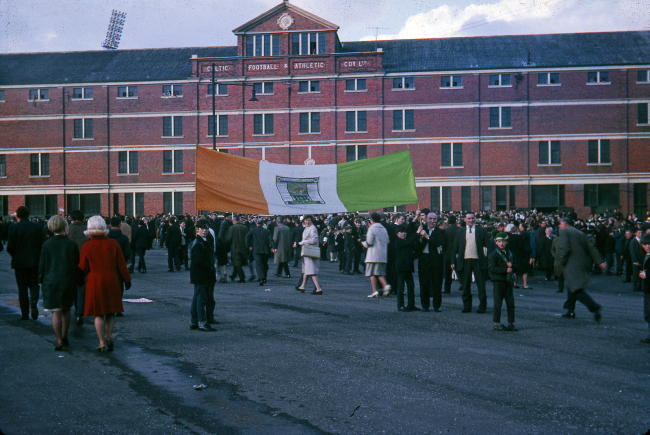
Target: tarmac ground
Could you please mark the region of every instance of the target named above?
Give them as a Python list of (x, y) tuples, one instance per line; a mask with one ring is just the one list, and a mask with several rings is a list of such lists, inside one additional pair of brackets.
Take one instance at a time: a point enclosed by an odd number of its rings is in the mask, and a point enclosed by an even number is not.
[[(566, 293), (556, 293), (557, 282), (546, 282), (539, 271), (530, 281), (533, 290), (515, 289), (517, 332), (495, 332), (492, 321), (492, 284), (488, 281), (488, 313), (461, 313), (462, 303), (457, 282), (443, 299), (441, 312), (397, 312), (395, 296), (369, 300), (370, 284), (364, 275), (344, 276), (338, 272), (338, 263), (321, 263), (322, 297), (294, 290), (299, 269), (291, 267), (292, 279), (274, 277), (272, 261), (267, 285), (261, 286), (256, 282), (216, 284), (216, 332), (189, 330), (189, 316), (193, 290), (187, 271), (168, 273), (166, 251), (157, 247), (146, 254), (148, 274), (133, 273), (133, 287), (123, 295), (125, 299), (150, 299), (148, 303), (124, 302), (125, 316), (116, 320), (114, 352), (97, 353), (98, 340), (91, 318), (69, 328), (70, 348), (56, 353), (50, 313), (44, 312), (40, 301), (38, 320), (20, 321), (16, 284), (7, 251), (0, 252), (0, 434), (44, 434), (647, 434), (650, 428), (650, 345), (638, 343), (649, 334), (643, 317), (642, 296), (616, 276), (595, 275), (588, 291), (603, 308), (600, 323), (579, 303), (575, 319), (561, 318)], [(420, 305), (416, 272), (416, 305)], [(501, 321), (507, 320), (504, 304)], [(473, 286), (475, 310), (477, 290)]]

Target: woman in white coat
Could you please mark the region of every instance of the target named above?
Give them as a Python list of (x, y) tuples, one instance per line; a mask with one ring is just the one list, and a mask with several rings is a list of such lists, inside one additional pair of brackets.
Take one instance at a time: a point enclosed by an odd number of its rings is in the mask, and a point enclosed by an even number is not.
[[(316, 288), (311, 294), (318, 295), (322, 295), (322, 289), (319, 283), (318, 277), (320, 258), (320, 252), (318, 244), (318, 232), (316, 228), (312, 223), (312, 215), (306, 215), (303, 220), (303, 228), (302, 241), (298, 244), (302, 245), (302, 251), (303, 261), (302, 266), (303, 280), (301, 285), (296, 287), (296, 290), (304, 293), (308, 277), (311, 277)], [(309, 248), (305, 249), (308, 244), (318, 252), (314, 258), (306, 255)]]

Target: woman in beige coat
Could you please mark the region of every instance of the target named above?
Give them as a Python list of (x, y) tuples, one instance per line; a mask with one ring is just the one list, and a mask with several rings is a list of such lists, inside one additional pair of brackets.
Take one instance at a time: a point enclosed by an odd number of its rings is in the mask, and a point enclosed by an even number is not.
[(303, 279), (302, 284), (296, 288), (299, 292), (304, 292), (308, 277), (311, 277), (316, 289), (311, 293), (315, 295), (322, 295), (322, 289), (319, 283), (318, 277), (320, 257), (311, 257), (305, 256), (305, 245), (311, 245), (318, 248), (318, 232), (316, 228), (312, 223), (312, 215), (306, 215), (303, 220), (303, 224), (304, 228), (302, 236), (302, 240), (299, 244), (303, 246), (303, 263), (302, 267)]

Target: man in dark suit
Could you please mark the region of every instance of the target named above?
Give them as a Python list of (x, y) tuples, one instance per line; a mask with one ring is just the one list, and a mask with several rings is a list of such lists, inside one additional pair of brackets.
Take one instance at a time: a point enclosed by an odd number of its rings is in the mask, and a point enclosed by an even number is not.
[(296, 217), (296, 225), (291, 231), (293, 239), (294, 253), (294, 262), (293, 267), (297, 267), (301, 257), (301, 251), (302, 245), (299, 244), (302, 240), (302, 235), (304, 228), (300, 220)]
[(633, 291), (641, 291), (641, 279), (639, 278), (639, 274), (642, 269), (643, 261), (645, 253), (640, 243), (640, 240), (643, 234), (643, 230), (638, 226), (635, 230), (634, 237), (630, 241), (630, 255), (632, 266), (632, 274), (631, 278)]
[(463, 303), (463, 313), (471, 312), (472, 308), (472, 296), (471, 292), (472, 272), (473, 272), (478, 289), (479, 303), (477, 313), (486, 313), (487, 301), (485, 282), (485, 278), (488, 266), (487, 259), (489, 241), (487, 231), (483, 227), (475, 225), (475, 214), (470, 212), (465, 215), (466, 227), (458, 230), (452, 253), (455, 257), (455, 264), (452, 264), (452, 268), (458, 272), (462, 281), (463, 291), (462, 297)]
[(14, 270), (19, 292), (19, 302), (22, 315), (21, 320), (28, 320), (31, 306), (31, 316), (35, 321), (38, 317), (38, 311), (37, 306), (40, 289), (37, 279), (41, 248), (45, 239), (43, 227), (29, 220), (29, 208), (20, 205), (16, 212), (17, 223), (10, 225), (8, 232), (7, 252), (12, 256), (11, 266)]
[(430, 302), (430, 298), (433, 297), (433, 310), (439, 313), (442, 300), (442, 288), (444, 260), (442, 252), (445, 234), (437, 225), (437, 214), (432, 212), (427, 215), (427, 227), (422, 235), (423, 239), (419, 247), (418, 268), (418, 274), (420, 286), (420, 294), (422, 310), (429, 311)]
[(453, 247), (458, 231), (456, 216), (452, 215), (448, 217), (448, 227), (444, 231), (445, 235), (444, 236), (443, 255), (445, 264), (444, 265), (444, 293), (451, 293), (452, 275), (452, 269), (451, 265), (455, 263), (455, 256), (453, 252)]
[(180, 260), (179, 256), (182, 242), (182, 233), (175, 218), (171, 217), (169, 221), (170, 225), (165, 235), (165, 246), (168, 251), (168, 271), (173, 273), (175, 265), (177, 271), (181, 270)]
[(247, 247), (253, 255), (256, 266), (256, 272), (260, 286), (266, 283), (268, 268), (268, 258), (271, 247), (271, 236), (269, 230), (263, 227), (264, 220), (261, 218), (256, 221), (256, 225), (250, 229), (245, 238)]

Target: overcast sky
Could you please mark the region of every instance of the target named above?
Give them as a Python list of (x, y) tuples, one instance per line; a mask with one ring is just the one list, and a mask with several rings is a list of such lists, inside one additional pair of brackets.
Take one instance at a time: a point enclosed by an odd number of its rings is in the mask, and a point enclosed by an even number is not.
[[(490, 1), (452, 0), (291, 0), (293, 4), (340, 26), (339, 36), (342, 41), (369, 39), (402, 39), (464, 36), (644, 30), (650, 30), (650, 0), (494, 0)], [(213, 46), (233, 46), (237, 41), (231, 30), (279, 4), (281, 0), (0, 0), (0, 53), (100, 50), (113, 8), (128, 13), (119, 49)]]

